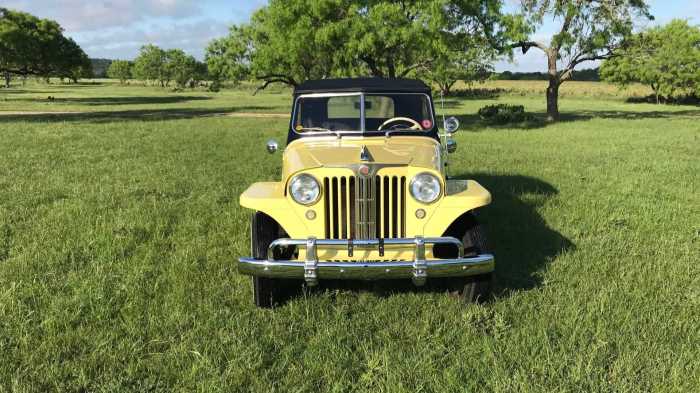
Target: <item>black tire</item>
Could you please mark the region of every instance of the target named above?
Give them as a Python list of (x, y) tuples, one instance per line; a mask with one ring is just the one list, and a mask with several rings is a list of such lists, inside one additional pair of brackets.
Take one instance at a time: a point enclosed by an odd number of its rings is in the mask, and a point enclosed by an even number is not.
[[(493, 277), (493, 273), (489, 273), (480, 275), (467, 277), (459, 277), (440, 279), (436, 282), (439, 289), (446, 290), (452, 295), (467, 303), (483, 302), (488, 299), (490, 295)], [(463, 239), (464, 253), (465, 257), (475, 256), (485, 253), (489, 253), (489, 249), (485, 233), (482, 227), (478, 222), (473, 213), (467, 213), (450, 226), (444, 235)], [(443, 248), (434, 250), (436, 257), (441, 258), (455, 257), (456, 251)]]
[[(264, 308), (270, 308), (283, 304), (298, 294), (301, 290), (301, 280), (285, 279), (275, 279), (266, 277), (252, 276), (253, 286), (254, 302), (257, 307)], [(273, 240), (286, 236), (281, 230), (275, 220), (260, 211), (253, 214), (251, 222), (251, 245), (253, 257), (260, 260), (267, 259), (267, 251), (270, 244)], [(289, 255), (275, 255), (276, 258), (280, 258), (289, 257)]]

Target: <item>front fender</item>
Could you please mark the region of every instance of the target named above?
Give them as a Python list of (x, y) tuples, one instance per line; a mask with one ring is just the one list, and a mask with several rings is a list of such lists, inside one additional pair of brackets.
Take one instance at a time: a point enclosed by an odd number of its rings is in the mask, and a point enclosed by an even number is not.
[(486, 205), (491, 202), (491, 193), (477, 182), (473, 180), (468, 180), (466, 189), (454, 194), (447, 195), (441, 200), (428, 219), (424, 227), (424, 232), (425, 236), (442, 236), (450, 225), (454, 221), (466, 212)]
[(284, 194), (284, 184), (279, 182), (260, 182), (253, 184), (245, 191), (240, 195), (239, 202), (241, 206), (247, 208), (264, 213), (271, 217), (281, 226), (283, 230), (291, 236), (301, 234), (307, 234), (311, 232), (305, 223), (306, 220), (298, 214), (298, 206), (292, 206), (289, 200)]

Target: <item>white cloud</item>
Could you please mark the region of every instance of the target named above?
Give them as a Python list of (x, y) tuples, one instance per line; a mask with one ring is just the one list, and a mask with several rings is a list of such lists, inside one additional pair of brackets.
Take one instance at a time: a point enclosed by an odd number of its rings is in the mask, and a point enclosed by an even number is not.
[(133, 59), (138, 53), (140, 47), (149, 43), (157, 45), (165, 49), (178, 48), (203, 60), (205, 47), (214, 38), (224, 36), (228, 31), (229, 23), (208, 19), (201, 19), (193, 21), (183, 21), (172, 23), (155, 23), (139, 28), (116, 27), (94, 32), (76, 34), (72, 36), (91, 57), (129, 59)]
[(76, 0), (9, 0), (4, 2), (3, 7), (20, 10), (42, 17), (57, 20), (68, 32), (82, 32), (102, 29), (115, 26), (123, 26), (154, 18), (164, 17), (178, 19), (196, 16), (201, 14), (201, 8), (196, 0), (98, 0), (94, 1)]

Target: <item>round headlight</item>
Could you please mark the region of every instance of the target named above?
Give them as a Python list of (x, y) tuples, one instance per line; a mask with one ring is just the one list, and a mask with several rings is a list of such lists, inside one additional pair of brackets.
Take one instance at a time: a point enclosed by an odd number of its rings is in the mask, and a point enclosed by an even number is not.
[(411, 182), (410, 187), (411, 195), (420, 202), (425, 203), (432, 203), (439, 198), (441, 191), (441, 185), (439, 179), (435, 176), (429, 173), (422, 173), (415, 176)]
[(292, 178), (289, 187), (289, 193), (296, 202), (303, 205), (309, 205), (315, 203), (318, 199), (320, 195), (320, 188), (319, 184), (313, 176), (306, 174), (301, 174)]

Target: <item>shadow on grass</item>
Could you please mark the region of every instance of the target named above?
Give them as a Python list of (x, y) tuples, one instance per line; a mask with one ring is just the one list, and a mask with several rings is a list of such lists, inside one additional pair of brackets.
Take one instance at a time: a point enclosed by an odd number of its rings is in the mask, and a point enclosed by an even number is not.
[(46, 98), (21, 98), (17, 101), (40, 102), (40, 103), (49, 102), (56, 104), (66, 103), (67, 104), (78, 104), (92, 106), (99, 106), (106, 105), (110, 106), (119, 105), (132, 105), (155, 104), (170, 104), (187, 102), (192, 101), (210, 100), (212, 97), (202, 96), (184, 96), (175, 95), (171, 96), (142, 96), (120, 97), (101, 97), (67, 98), (56, 97), (55, 99), (49, 100)]
[(236, 112), (257, 111), (269, 110), (271, 108), (260, 106), (244, 106), (242, 107), (198, 108), (177, 108), (150, 110), (103, 111), (66, 113), (51, 113), (47, 112), (39, 113), (30, 113), (12, 114), (4, 115), (0, 111), (0, 123), (19, 122), (47, 123), (62, 122), (78, 122), (101, 123), (132, 120), (145, 121), (154, 121), (174, 119), (187, 119), (203, 117), (222, 116)]
[(551, 123), (546, 121), (546, 114), (541, 112), (536, 113), (532, 113), (534, 119), (523, 122), (503, 124), (494, 124), (482, 119), (476, 114), (465, 114), (455, 115), (460, 122), (460, 128), (464, 131), (479, 131), (485, 128), (494, 129), (520, 129), (525, 130), (542, 128), (556, 124), (564, 124), (568, 122), (587, 121), (594, 119), (644, 120), (649, 119), (700, 119), (700, 109), (695, 110), (691, 109), (689, 110), (667, 111), (589, 111), (585, 110), (576, 112), (564, 112), (560, 114), (560, 121), (557, 123)]
[(491, 204), (479, 210), (479, 219), (485, 226), (491, 248), (496, 256), (496, 276), (495, 287), (496, 293), (506, 293), (512, 290), (532, 289), (540, 284), (540, 274), (555, 257), (561, 253), (576, 248), (573, 243), (554, 229), (549, 227), (537, 210), (558, 194), (558, 190), (550, 184), (537, 178), (519, 175), (496, 175), (484, 173), (475, 173), (455, 176), (464, 179), (474, 179), (491, 192), (493, 199)]

